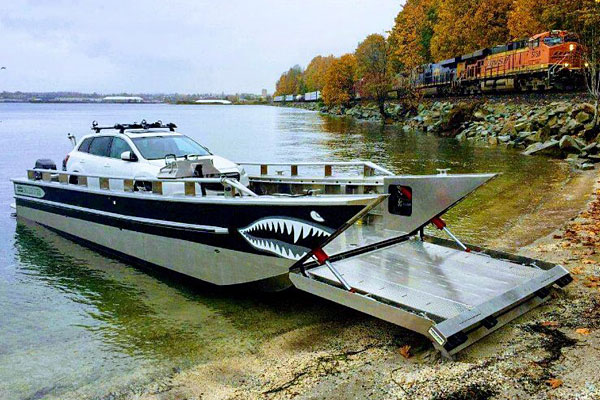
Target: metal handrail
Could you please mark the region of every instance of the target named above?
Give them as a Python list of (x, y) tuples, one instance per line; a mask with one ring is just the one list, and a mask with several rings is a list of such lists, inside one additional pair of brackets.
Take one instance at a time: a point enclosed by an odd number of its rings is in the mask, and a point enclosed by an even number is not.
[[(258, 195), (238, 182), (227, 177), (211, 178), (146, 178), (144, 177), (138, 178), (115, 176), (110, 176), (94, 175), (82, 173), (47, 169), (27, 169), (28, 180), (39, 180), (48, 182), (52, 182), (52, 176), (59, 176), (59, 181), (62, 184), (70, 184), (68, 177), (74, 176), (88, 178), (103, 180), (117, 180), (135, 182), (168, 183), (198, 184), (207, 183), (218, 183), (236, 189), (242, 193), (254, 197), (258, 197)], [(60, 179), (61, 175), (67, 177), (63, 180)], [(195, 196), (195, 188), (193, 192)]]
[(379, 172), (384, 175), (393, 176), (394, 173), (372, 162), (368, 161), (335, 161), (331, 162), (236, 162), (240, 165), (255, 166), (290, 166), (288, 167), (297, 166), (322, 166), (326, 167), (331, 166), (346, 166), (367, 167)]

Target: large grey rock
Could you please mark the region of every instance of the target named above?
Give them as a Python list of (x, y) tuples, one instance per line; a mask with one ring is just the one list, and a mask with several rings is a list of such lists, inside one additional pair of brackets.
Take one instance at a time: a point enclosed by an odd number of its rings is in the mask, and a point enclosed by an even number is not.
[(531, 155), (539, 153), (540, 154), (546, 154), (555, 155), (560, 152), (560, 148), (558, 146), (560, 141), (554, 140), (550, 140), (543, 143), (538, 142), (531, 145), (527, 147), (525, 151), (521, 154), (527, 155)]
[(499, 141), (505, 143), (510, 141), (511, 140), (511, 136), (509, 135), (502, 135), (497, 137)]
[(581, 150), (580, 146), (579, 145), (573, 137), (566, 135), (561, 138), (559, 142), (559, 148), (564, 151), (569, 152), (580, 152)]

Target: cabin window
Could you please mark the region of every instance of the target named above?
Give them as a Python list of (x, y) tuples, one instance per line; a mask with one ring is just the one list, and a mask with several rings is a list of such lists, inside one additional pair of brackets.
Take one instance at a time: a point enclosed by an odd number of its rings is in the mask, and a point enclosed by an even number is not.
[(86, 138), (81, 144), (78, 149), (78, 151), (83, 152), (89, 152), (89, 148), (92, 141), (92, 138)]
[(94, 137), (89, 147), (89, 153), (93, 155), (107, 157), (109, 154), (110, 145), (112, 141), (112, 137), (108, 136), (101, 137)]
[(112, 142), (110, 150), (110, 157), (120, 159), (122, 153), (127, 151), (131, 151), (130, 147), (125, 140), (121, 139), (122, 138), (115, 137)]
[(563, 43), (563, 39), (560, 37), (546, 37), (548, 38), (544, 38), (544, 43), (548, 46), (554, 46)]

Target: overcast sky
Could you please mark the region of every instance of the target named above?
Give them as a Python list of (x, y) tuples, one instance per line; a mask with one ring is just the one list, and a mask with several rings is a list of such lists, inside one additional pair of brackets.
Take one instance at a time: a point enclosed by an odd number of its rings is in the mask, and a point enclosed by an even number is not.
[(288, 0), (173, 1), (157, 0), (141, 1), (117, 0), (83, 1), (37, 0), (28, 1), (4, 0), (0, 2), (0, 65), (8, 68), (0, 71), (0, 91), (54, 91), (65, 90), (106, 93), (119, 92), (177, 92), (184, 93), (207, 92), (258, 92), (264, 87), (271, 93), (281, 72), (297, 63), (305, 67), (314, 55), (341, 54), (353, 51), (360, 40), (370, 33), (384, 33), (392, 28), (395, 17), (401, 7), (401, 0)]

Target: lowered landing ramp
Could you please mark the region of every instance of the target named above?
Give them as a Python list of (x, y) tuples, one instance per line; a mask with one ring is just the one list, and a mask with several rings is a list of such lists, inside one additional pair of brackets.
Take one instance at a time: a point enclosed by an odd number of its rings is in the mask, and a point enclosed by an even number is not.
[(309, 264), (303, 272), (292, 272), (290, 277), (295, 286), (303, 290), (415, 331), (429, 337), (437, 348), (446, 356), (450, 356), (544, 301), (549, 295), (549, 288), (556, 283), (562, 287), (571, 281), (569, 274), (563, 267), (512, 255), (470, 247), (475, 251), (468, 253), (457, 249), (453, 243), (441, 239), (426, 237), (425, 240), (413, 238), (383, 247), (364, 248), (359, 254), (353, 253), (342, 254), (331, 258), (331, 262), (351, 287), (352, 291), (344, 290), (326, 265)]

